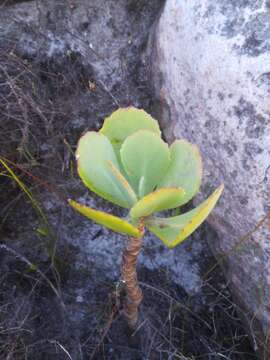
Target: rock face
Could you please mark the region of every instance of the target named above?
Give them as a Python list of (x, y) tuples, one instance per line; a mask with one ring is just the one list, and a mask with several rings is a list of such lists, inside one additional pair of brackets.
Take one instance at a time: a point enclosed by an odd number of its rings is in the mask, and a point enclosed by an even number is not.
[(211, 220), (219, 235), (210, 241), (218, 258), (222, 257), (228, 278), (236, 298), (246, 313), (245, 319), (252, 337), (254, 347), (268, 353), (270, 346), (268, 339), (270, 324), (270, 232), (266, 217), (270, 209), (270, 7), (270, 1), (228, 0), (167, 0), (162, 14), (149, 46), (152, 63), (152, 77), (157, 98), (161, 101), (164, 124), (167, 138), (183, 137), (198, 144), (202, 152), (204, 161), (204, 177), (203, 192), (209, 192), (209, 187), (224, 182), (225, 192)]

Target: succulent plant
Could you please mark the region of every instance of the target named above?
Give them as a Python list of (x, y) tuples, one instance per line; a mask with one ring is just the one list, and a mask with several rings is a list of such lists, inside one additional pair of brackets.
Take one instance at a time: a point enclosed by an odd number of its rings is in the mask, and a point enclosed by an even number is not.
[(122, 258), (122, 280), (125, 286), (126, 296), (124, 311), (130, 327), (134, 328), (138, 321), (138, 308), (143, 296), (137, 281), (136, 266), (137, 258), (141, 248), (144, 228), (148, 229), (158, 237), (168, 248), (174, 248), (190, 235), (206, 218), (213, 209), (223, 190), (223, 185), (219, 186), (208, 199), (191, 211), (172, 217), (155, 216), (154, 214), (165, 210), (178, 208), (191, 200), (199, 190), (202, 176), (202, 162), (199, 150), (196, 146), (183, 139), (174, 141), (170, 146), (162, 140), (158, 122), (144, 111), (133, 107), (119, 109), (106, 119), (99, 132), (90, 131), (84, 134), (79, 141), (76, 153), (79, 175), (86, 186), (98, 195), (113, 203), (129, 210), (128, 216), (124, 219), (86, 206), (72, 200), (68, 201), (73, 208), (90, 219), (115, 231), (129, 236)]

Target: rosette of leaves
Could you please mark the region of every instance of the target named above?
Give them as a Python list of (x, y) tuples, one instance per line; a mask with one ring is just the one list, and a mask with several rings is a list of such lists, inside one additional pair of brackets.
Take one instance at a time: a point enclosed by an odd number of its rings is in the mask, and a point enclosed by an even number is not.
[(97, 210), (71, 200), (68, 201), (73, 208), (90, 219), (112, 230), (129, 236), (123, 255), (121, 272), (126, 291), (126, 298), (124, 309), (129, 325), (134, 328), (138, 320), (138, 307), (142, 299), (142, 294), (137, 282), (136, 265), (137, 259), (142, 243), (143, 232), (145, 227), (153, 233), (169, 248), (173, 248), (178, 245), (192, 233), (206, 218), (213, 209), (223, 190), (223, 185), (217, 188), (207, 199), (194, 209), (179, 215), (171, 217), (166, 217), (154, 214), (166, 210), (181, 207), (191, 200), (199, 190), (202, 177), (202, 161), (198, 147), (183, 139), (176, 140), (169, 146), (161, 137), (161, 132), (157, 121), (144, 111), (133, 107), (119, 109), (106, 119), (99, 132), (91, 131), (86, 133), (80, 138), (76, 153), (79, 175), (86, 187), (103, 198), (113, 203), (129, 210), (127, 218), (120, 218), (112, 214)]

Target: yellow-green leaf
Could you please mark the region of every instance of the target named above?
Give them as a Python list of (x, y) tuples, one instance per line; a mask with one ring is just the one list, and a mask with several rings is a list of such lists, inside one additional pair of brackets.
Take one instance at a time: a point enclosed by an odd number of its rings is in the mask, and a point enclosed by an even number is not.
[(183, 139), (177, 140), (170, 146), (171, 162), (167, 172), (164, 177), (159, 184), (157, 188), (172, 187), (182, 187), (185, 191), (185, 196), (183, 197), (181, 205), (186, 203), (195, 196), (199, 189), (201, 183), (202, 173), (202, 161), (198, 147), (194, 145)]
[(127, 137), (122, 146), (120, 152), (122, 163), (131, 183), (135, 188), (135, 190), (140, 198), (153, 191), (167, 170), (170, 163), (170, 154), (168, 146), (157, 134), (147, 130), (140, 130)]
[(182, 203), (182, 200), (185, 195), (185, 190), (178, 188), (166, 188), (164, 189), (160, 189), (151, 193), (147, 195), (141, 199), (134, 205), (130, 211), (130, 215), (134, 218), (145, 217), (151, 215), (152, 213), (168, 209), (176, 208), (180, 204)]
[(78, 162), (78, 172), (85, 185), (92, 191), (106, 199), (116, 204), (126, 208), (132, 207), (137, 200), (136, 195), (124, 177), (120, 172), (118, 162), (112, 146), (107, 137), (102, 134), (92, 131), (85, 134), (80, 139), (76, 153), (76, 157)]
[(147, 228), (162, 240), (167, 247), (172, 248), (178, 245), (200, 226), (210, 213), (216, 204), (223, 190), (224, 186), (222, 185), (216, 189), (209, 198), (196, 208), (188, 212), (178, 216), (167, 218), (154, 218), (145, 219), (145, 224)]
[(83, 215), (88, 218), (99, 224), (104, 226), (116, 232), (127, 235), (135, 237), (139, 237), (143, 234), (135, 227), (126, 221), (116, 216), (107, 213), (102, 211), (96, 210), (72, 200), (69, 200), (69, 204), (76, 210)]

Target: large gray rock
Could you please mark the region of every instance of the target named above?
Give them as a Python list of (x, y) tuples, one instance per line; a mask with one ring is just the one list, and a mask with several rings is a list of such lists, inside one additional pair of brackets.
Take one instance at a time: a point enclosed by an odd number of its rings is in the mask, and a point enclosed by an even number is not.
[(157, 97), (161, 100), (163, 119), (167, 138), (183, 137), (198, 144), (203, 154), (204, 164), (203, 197), (210, 189), (224, 181), (225, 192), (211, 219), (219, 235), (210, 241), (218, 257), (223, 257), (227, 277), (230, 281), (235, 297), (246, 313), (246, 323), (252, 336), (254, 348), (268, 352), (270, 345), (268, 338), (270, 326), (270, 232), (266, 217), (269, 213), (270, 197), (270, 20), (270, 2), (261, 0), (256, 1), (242, 0), (168, 0), (166, 4), (150, 44), (152, 59), (152, 75)]

